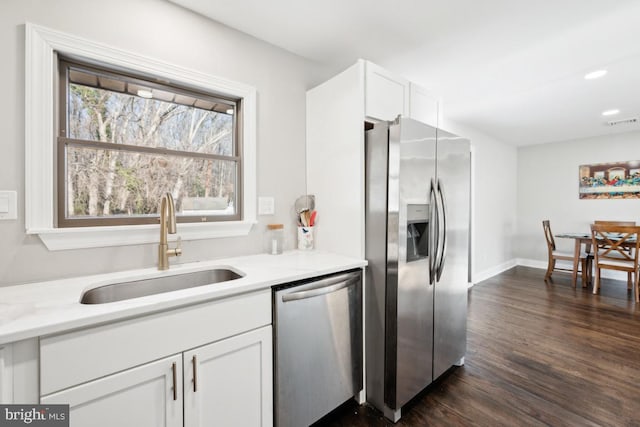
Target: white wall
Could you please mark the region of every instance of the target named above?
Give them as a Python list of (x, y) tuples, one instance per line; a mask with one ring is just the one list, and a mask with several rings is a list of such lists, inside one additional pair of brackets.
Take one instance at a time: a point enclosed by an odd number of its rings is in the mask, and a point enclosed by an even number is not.
[[(549, 218), (554, 233), (565, 232), (589, 232), (589, 224), (596, 220), (634, 220), (640, 224), (640, 199), (611, 199), (589, 200), (579, 199), (579, 166), (584, 164), (636, 160), (640, 160), (640, 132), (609, 135), (598, 137), (522, 147), (518, 149), (518, 215), (517, 256), (523, 264), (534, 265), (546, 262), (547, 254), (541, 221)], [(573, 251), (573, 240), (556, 239), (557, 249)]]
[[(217, 24), (163, 0), (112, 0), (108, 2), (89, 0), (3, 0), (0, 4), (0, 48), (4, 55), (5, 66), (0, 67), (0, 87), (5, 99), (0, 104), (0, 127), (2, 134), (0, 164), (0, 190), (18, 190), (18, 221), (0, 221), (0, 286), (40, 280), (155, 266), (156, 245), (49, 252), (37, 237), (24, 234), (24, 25), (27, 21), (189, 68), (249, 84), (257, 88), (258, 96), (257, 140), (258, 150), (258, 195), (274, 196), (276, 200), (276, 216), (259, 217), (260, 222), (247, 237), (184, 242), (180, 263), (260, 252), (266, 222), (283, 222), (287, 228), (287, 248), (292, 248), (295, 238), (292, 205), (296, 197), (305, 192), (305, 91), (331, 76), (326, 68), (222, 25)], [(448, 123), (444, 128), (471, 138), (473, 147), (475, 199), (473, 205), (473, 278), (477, 281), (509, 266), (515, 256), (511, 244), (515, 228), (516, 196), (516, 148), (458, 124)]]
[(514, 266), (516, 257), (513, 245), (516, 228), (517, 188), (516, 182), (517, 172), (517, 151), (515, 147), (493, 138), (465, 125), (445, 120), (443, 128), (471, 140), (472, 154), (472, 282), (476, 283)]
[(258, 195), (274, 196), (276, 200), (276, 216), (259, 217), (259, 222), (247, 237), (184, 242), (181, 262), (186, 262), (260, 252), (266, 223), (281, 222), (285, 224), (287, 235), (286, 248), (293, 248), (294, 237), (293, 204), (296, 197), (305, 192), (305, 91), (322, 80), (322, 67), (247, 35), (215, 23), (163, 0), (111, 0), (107, 2), (91, 0), (3, 0), (0, 4), (0, 47), (4, 64), (0, 69), (0, 93), (4, 94), (0, 106), (0, 128), (2, 132), (0, 164), (0, 190), (18, 190), (18, 221), (0, 221), (0, 286), (25, 282), (154, 266), (156, 262), (156, 245), (146, 245), (99, 249), (48, 252), (37, 236), (27, 236), (24, 231), (24, 25), (27, 21), (195, 70), (256, 86), (258, 100), (257, 109)]

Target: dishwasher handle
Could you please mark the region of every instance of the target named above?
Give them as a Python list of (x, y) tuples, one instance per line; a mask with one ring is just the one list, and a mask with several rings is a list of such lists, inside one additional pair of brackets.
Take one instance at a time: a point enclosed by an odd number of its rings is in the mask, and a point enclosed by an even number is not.
[(282, 303), (293, 301), (310, 298), (331, 293), (347, 287), (357, 283), (360, 277), (358, 274), (349, 273), (312, 282), (313, 286), (307, 289), (282, 295)]

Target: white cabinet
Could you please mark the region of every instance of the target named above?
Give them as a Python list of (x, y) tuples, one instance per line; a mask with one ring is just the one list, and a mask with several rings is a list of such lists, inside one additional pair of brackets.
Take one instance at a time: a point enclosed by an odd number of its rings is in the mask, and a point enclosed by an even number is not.
[(12, 355), (11, 346), (7, 344), (8, 345), (0, 345), (0, 404), (9, 404), (13, 403), (13, 394)]
[(364, 256), (364, 121), (393, 120), (400, 114), (406, 115), (409, 110), (409, 82), (370, 62), (359, 60), (356, 64), (329, 80), (307, 92), (306, 162), (307, 176), (307, 193), (315, 195), (320, 219), (316, 228), (315, 243), (318, 249), (363, 259)]
[(24, 340), (0, 345), (0, 404), (36, 404), (39, 400), (39, 380), (38, 359), (39, 349), (37, 337)]
[(362, 259), (364, 255), (364, 137), (363, 123), (365, 118), (365, 62), (359, 60), (356, 64), (329, 80), (307, 92), (306, 160), (307, 182), (307, 193), (315, 195), (316, 206), (319, 211), (318, 221), (315, 232), (315, 240), (316, 248)]
[(423, 89), (371, 62), (359, 60), (355, 65), (307, 92), (306, 160), (307, 178), (307, 193), (315, 195), (319, 216), (315, 238), (316, 248), (339, 254), (364, 259), (364, 215), (365, 211), (364, 166), (364, 141), (365, 123), (380, 120), (394, 120), (399, 114), (412, 117), (434, 126), (438, 123), (439, 104), (433, 96)]
[(439, 127), (439, 124), (442, 122), (440, 101), (437, 97), (427, 90), (413, 83), (410, 83), (410, 100), (409, 117), (435, 127)]
[(232, 426), (270, 426), (273, 420), (272, 399), (272, 348), (271, 327), (266, 327), (183, 353), (185, 366), (184, 385), (185, 427)]
[(366, 71), (365, 80), (365, 113), (367, 117), (379, 120), (393, 120), (400, 114), (405, 116), (409, 113), (410, 89), (409, 81), (392, 73), (385, 69), (377, 65), (367, 61), (365, 64)]
[[(182, 355), (177, 355), (150, 363), (116, 374), (49, 395), (41, 399), (41, 404), (70, 404), (70, 427), (90, 426), (95, 427), (181, 427), (183, 422), (182, 381)], [(174, 385), (178, 386), (175, 391), (174, 397)]]
[(70, 404), (70, 427), (94, 426), (99, 427), (203, 427), (216, 425), (227, 426), (267, 427), (272, 425), (272, 364), (271, 325), (249, 332), (102, 378), (43, 397), (41, 404)]
[(399, 115), (412, 118), (435, 127), (439, 126), (442, 121), (441, 107), (439, 98), (426, 89), (368, 61), (364, 61), (365, 75), (365, 116), (370, 119), (392, 121)]
[(71, 427), (90, 426), (197, 426), (226, 425), (268, 427), (272, 425), (272, 381), (271, 290), (268, 289), (141, 317), (46, 337), (40, 338), (40, 402), (45, 403), (70, 403)]

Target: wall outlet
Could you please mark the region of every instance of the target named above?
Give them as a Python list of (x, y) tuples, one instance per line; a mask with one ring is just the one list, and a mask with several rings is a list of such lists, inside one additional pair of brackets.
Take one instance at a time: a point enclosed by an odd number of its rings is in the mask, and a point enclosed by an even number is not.
[(258, 197), (258, 215), (273, 215), (275, 212), (275, 199), (272, 197)]
[(17, 219), (17, 191), (0, 191), (0, 220), (13, 220)]

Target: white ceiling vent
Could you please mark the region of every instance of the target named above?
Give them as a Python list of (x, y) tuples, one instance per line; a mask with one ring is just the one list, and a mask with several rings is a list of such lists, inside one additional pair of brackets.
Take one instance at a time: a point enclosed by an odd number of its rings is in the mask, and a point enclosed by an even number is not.
[(617, 120), (610, 121), (606, 122), (607, 125), (612, 126), (624, 125), (635, 124), (639, 122), (639, 118), (637, 117), (632, 117), (634, 118), (629, 118)]

